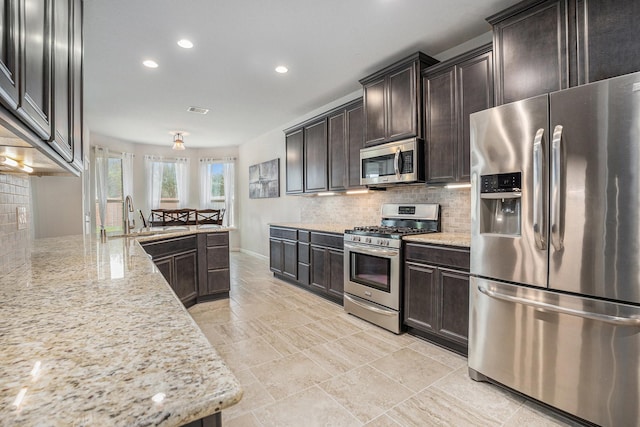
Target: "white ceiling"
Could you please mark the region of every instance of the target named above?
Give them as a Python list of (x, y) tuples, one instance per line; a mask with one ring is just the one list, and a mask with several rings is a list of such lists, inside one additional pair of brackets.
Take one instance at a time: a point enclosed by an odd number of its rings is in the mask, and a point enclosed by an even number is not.
[[(239, 145), (359, 89), (359, 79), (418, 50), (434, 55), (491, 30), (484, 18), (518, 2), (514, 0), (114, 0), (85, 0), (85, 117), (91, 132), (128, 141), (153, 144), (171, 144), (173, 131), (184, 131), (187, 147), (206, 147)], [(189, 38), (196, 46), (189, 50), (178, 47), (176, 43), (180, 38)], [(197, 115), (186, 111), (189, 106), (210, 108), (208, 115)], [(143, 59), (153, 59), (160, 64), (156, 70), (142, 66)], [(291, 70), (285, 75), (277, 74), (273, 68), (283, 63)]]

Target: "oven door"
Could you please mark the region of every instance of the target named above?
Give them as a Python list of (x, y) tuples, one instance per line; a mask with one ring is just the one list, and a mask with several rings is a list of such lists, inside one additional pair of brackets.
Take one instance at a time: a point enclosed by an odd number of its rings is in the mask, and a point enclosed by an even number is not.
[(389, 248), (345, 242), (344, 247), (345, 260), (344, 279), (344, 292), (395, 310), (400, 310), (400, 292), (399, 288), (400, 268), (400, 250), (396, 248)]

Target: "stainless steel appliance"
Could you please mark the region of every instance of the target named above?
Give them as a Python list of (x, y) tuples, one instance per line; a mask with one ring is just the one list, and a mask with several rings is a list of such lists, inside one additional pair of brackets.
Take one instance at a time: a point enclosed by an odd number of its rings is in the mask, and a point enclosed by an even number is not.
[(384, 204), (381, 209), (382, 215), (381, 226), (364, 226), (345, 231), (344, 240), (344, 305), (345, 311), (398, 334), (401, 332), (402, 270), (402, 237), (406, 235), (436, 232), (440, 230), (440, 212), (438, 204)]
[(471, 115), (472, 216), (469, 369), (471, 378), (498, 382), (580, 418), (604, 426), (640, 426), (640, 139), (640, 72), (524, 100)]
[(372, 147), (361, 149), (360, 153), (361, 167), (361, 185), (376, 186), (386, 186), (390, 184), (424, 182), (424, 141), (414, 138)]

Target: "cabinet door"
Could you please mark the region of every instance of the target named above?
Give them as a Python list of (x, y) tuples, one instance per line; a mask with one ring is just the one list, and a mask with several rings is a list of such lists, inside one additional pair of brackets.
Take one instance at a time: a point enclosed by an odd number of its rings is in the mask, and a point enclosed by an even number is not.
[(274, 239), (270, 239), (270, 270), (277, 273), (282, 273), (284, 259), (283, 244), (282, 240)]
[(72, 58), (72, 67), (71, 71), (72, 75), (72, 86), (71, 125), (71, 141), (73, 148), (73, 160), (77, 169), (82, 170), (84, 162), (83, 131), (83, 32), (83, 4), (82, 0), (73, 0), (73, 15), (72, 38), (73, 42), (71, 50)]
[(344, 190), (346, 187), (346, 176), (347, 170), (346, 145), (345, 112), (333, 115), (328, 118), (328, 136), (329, 158), (329, 190), (334, 191)]
[(322, 247), (311, 246), (311, 276), (310, 285), (320, 291), (325, 292), (327, 291), (327, 272), (326, 249)]
[(22, 39), (20, 71), (21, 78), (20, 91), (20, 103), (18, 112), (28, 125), (44, 140), (50, 140), (52, 127), (51, 116), (52, 101), (51, 97), (52, 91), (52, 45), (51, 41), (52, 25), (52, 0), (22, 0), (22, 4), (21, 41)]
[(456, 71), (458, 98), (458, 135), (457, 160), (457, 181), (470, 181), (470, 114), (489, 108), (493, 106), (493, 61), (492, 52), (490, 51), (458, 64)]
[(437, 269), (431, 267), (409, 263), (405, 263), (405, 304), (404, 321), (405, 325), (427, 332), (434, 332), (437, 330), (435, 325), (437, 320), (435, 300), (436, 296), (436, 281)]
[(287, 276), (297, 281), (297, 266), (298, 262), (297, 253), (297, 242), (293, 241), (283, 240), (283, 268), (282, 273)]
[(329, 279), (328, 284), (328, 293), (341, 299), (342, 299), (344, 291), (344, 252), (339, 250), (332, 249), (328, 249), (327, 253), (328, 257), (328, 275)]
[(206, 258), (207, 262), (206, 266), (208, 270), (220, 269), (229, 268), (229, 250), (228, 246), (220, 246), (216, 247), (206, 247)]
[(4, 105), (13, 110), (17, 108), (19, 96), (18, 85), (18, 63), (19, 29), (18, 0), (2, 0), (0, 3), (0, 33), (0, 99)]
[(302, 193), (304, 190), (304, 153), (303, 130), (301, 129), (286, 135), (285, 139), (286, 147), (286, 194)]
[(439, 333), (454, 341), (467, 345), (468, 338), (469, 310), (469, 275), (465, 273), (451, 270), (440, 269), (438, 290), (440, 295), (438, 299), (440, 304), (438, 311), (439, 315), (438, 330)]
[(327, 164), (327, 144), (326, 121), (322, 120), (323, 121), (304, 127), (304, 177), (304, 186), (305, 192), (311, 192), (326, 191), (328, 187)]
[(346, 110), (346, 120), (348, 153), (348, 180), (347, 187), (350, 189), (359, 188), (363, 188), (360, 183), (361, 172), (360, 157), (360, 149), (364, 147), (364, 108), (361, 102), (359, 104)]
[(73, 148), (71, 138), (71, 69), (72, 59), (70, 48), (73, 44), (71, 28), (73, 18), (70, 0), (55, 0), (53, 14), (53, 108), (52, 112), (53, 122), (53, 131), (49, 142), (55, 150), (67, 161), (73, 161)]
[(369, 83), (363, 87), (364, 97), (363, 97), (365, 116), (365, 145), (375, 145), (386, 141), (386, 126), (385, 119), (386, 115), (385, 110), (386, 103), (385, 98), (385, 78), (380, 79)]
[(302, 242), (297, 242), (298, 250), (298, 282), (304, 285), (310, 285), (310, 244)]
[(174, 270), (174, 282), (172, 286), (176, 294), (186, 307), (194, 304), (197, 296), (197, 252), (196, 250), (174, 256)]
[[(220, 270), (211, 270), (207, 272), (206, 295), (211, 295), (219, 293), (224, 293), (229, 292), (230, 288), (230, 274), (229, 269), (222, 269)], [(202, 295), (202, 292), (199, 293)]]
[(567, 4), (568, 0), (549, 0), (507, 17), (498, 17), (498, 22), (490, 18), (489, 20), (494, 26), (496, 104), (499, 105), (566, 88), (569, 84), (569, 50)]
[(417, 111), (416, 74), (414, 64), (388, 76), (388, 102), (387, 106), (388, 124), (387, 140), (390, 141), (417, 136), (419, 132), (417, 120)]
[(174, 266), (173, 257), (167, 257), (159, 259), (153, 261), (155, 265), (168, 283), (173, 287)]
[(577, 0), (578, 52), (578, 84), (583, 84), (638, 71), (640, 70), (640, 44), (638, 40), (638, 23), (640, 19), (640, 3), (636, 0), (620, 0), (612, 1), (590, 0)]
[(427, 182), (434, 183), (451, 182), (455, 181), (458, 140), (456, 106), (456, 91), (455, 86), (456, 82), (455, 73), (456, 69), (453, 65), (445, 71), (436, 75), (428, 75), (424, 77), (423, 86), (425, 91), (426, 105), (426, 115), (425, 119), (427, 150), (426, 162)]

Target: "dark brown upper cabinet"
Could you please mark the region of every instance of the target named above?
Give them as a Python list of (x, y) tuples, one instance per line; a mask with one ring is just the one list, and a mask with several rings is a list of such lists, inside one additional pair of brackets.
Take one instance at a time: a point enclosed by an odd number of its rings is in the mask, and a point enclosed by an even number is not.
[(503, 104), (562, 89), (569, 87), (569, 51), (568, 0), (546, 0), (519, 4), (486, 19), (493, 27), (495, 66), (495, 80), (496, 104)]
[(423, 137), (422, 126), (422, 86), (420, 74), (423, 69), (439, 61), (419, 52), (360, 80), (364, 93), (363, 99), (364, 105), (364, 133), (365, 145), (369, 146), (414, 137)]
[(360, 187), (360, 149), (364, 148), (363, 129), (363, 110), (362, 99), (359, 98), (329, 115), (328, 120), (329, 166), (329, 191), (340, 191)]
[(0, 3), (0, 25), (2, 25), (2, 31), (0, 31), (0, 101), (11, 110), (17, 109), (19, 98), (18, 77), (19, 47), (19, 40), (20, 36), (18, 7), (19, 5), (18, 0), (2, 0)]
[(591, 0), (576, 0), (577, 38), (578, 84), (583, 84), (638, 71), (640, 70), (640, 42), (637, 29), (640, 21), (640, 2), (636, 0), (619, 0), (613, 1)]
[(328, 159), (327, 146), (327, 129), (326, 118), (315, 123), (310, 124), (304, 127), (304, 191), (308, 193), (326, 191), (328, 188), (327, 157)]
[(640, 19), (640, 3), (636, 0), (607, 1), (591, 0), (526, 0), (488, 18), (488, 22), (493, 25), (495, 69), (495, 93), (497, 105), (524, 99), (533, 96), (640, 70), (640, 41), (637, 36), (636, 24)]
[(304, 154), (303, 133), (303, 129), (298, 129), (285, 135), (286, 165), (286, 193), (291, 194), (302, 193), (304, 190)]
[(427, 148), (426, 163), (427, 182), (433, 184), (459, 182), (468, 182), (470, 178), (470, 142), (469, 119), (470, 114), (493, 106), (493, 83), (492, 48), (489, 44), (429, 68), (423, 71), (423, 82), (425, 106), (425, 136)]
[(362, 97), (313, 118), (307, 121), (285, 130), (286, 158), (287, 194), (315, 193), (325, 191), (342, 191), (360, 187), (360, 173), (359, 152), (363, 145), (363, 116)]
[(72, 126), (71, 118), (72, 104), (72, 80), (73, 57), (71, 53), (73, 46), (73, 10), (74, 2), (69, 0), (55, 0), (53, 15), (53, 65), (53, 108), (52, 112), (53, 120), (53, 131), (49, 142), (57, 152), (69, 162), (73, 161)]
[(52, 56), (53, 44), (52, 40), (53, 18), (53, 0), (22, 0), (21, 41), (20, 70), (21, 74), (20, 97), (18, 112), (27, 125), (42, 139), (49, 140), (52, 134)]

